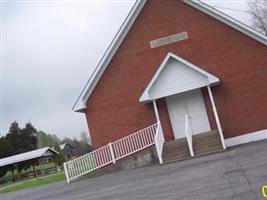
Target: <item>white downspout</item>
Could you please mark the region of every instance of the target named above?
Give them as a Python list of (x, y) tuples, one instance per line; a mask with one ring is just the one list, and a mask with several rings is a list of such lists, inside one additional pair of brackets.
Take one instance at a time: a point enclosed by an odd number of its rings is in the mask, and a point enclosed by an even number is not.
[(226, 149), (226, 147), (223, 134), (221, 125), (218, 114), (215, 104), (212, 92), (210, 86), (207, 86), (208, 91), (210, 100), (211, 102), (212, 107), (216, 122), (217, 127), (219, 132), (220, 137), (223, 148), (224, 149)]

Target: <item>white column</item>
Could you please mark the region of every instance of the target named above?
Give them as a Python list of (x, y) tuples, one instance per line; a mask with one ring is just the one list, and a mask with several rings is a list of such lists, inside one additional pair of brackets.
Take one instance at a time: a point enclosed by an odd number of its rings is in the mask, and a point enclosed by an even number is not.
[(216, 123), (219, 133), (223, 148), (224, 149), (226, 149), (226, 147), (223, 134), (221, 124), (219, 119), (217, 110), (215, 104), (212, 92), (210, 86), (207, 86), (208, 91), (210, 100), (211, 102), (212, 107), (216, 122)]
[(160, 122), (158, 108), (157, 110), (156, 100), (153, 100), (153, 105), (156, 117), (157, 121), (158, 124)]
[(165, 141), (163, 132), (161, 124), (159, 117), (159, 114), (156, 103), (156, 100), (153, 100), (153, 105), (157, 121), (158, 127), (157, 126), (157, 131), (155, 137), (155, 144), (158, 157), (160, 165), (161, 164), (163, 163), (162, 155), (163, 145)]

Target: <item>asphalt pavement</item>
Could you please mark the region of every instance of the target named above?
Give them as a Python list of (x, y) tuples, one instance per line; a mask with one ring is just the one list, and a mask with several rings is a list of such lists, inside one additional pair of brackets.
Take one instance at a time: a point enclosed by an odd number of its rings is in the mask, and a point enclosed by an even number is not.
[(62, 182), (38, 187), (11, 193), (1, 194), (0, 199), (3, 200), (230, 200), (253, 200), (264, 199), (261, 192), (261, 185), (267, 185), (267, 140), (263, 141), (244, 145), (227, 150), (226, 152), (165, 165), (154, 165), (142, 168), (127, 170), (99, 177), (74, 182), (69, 184)]

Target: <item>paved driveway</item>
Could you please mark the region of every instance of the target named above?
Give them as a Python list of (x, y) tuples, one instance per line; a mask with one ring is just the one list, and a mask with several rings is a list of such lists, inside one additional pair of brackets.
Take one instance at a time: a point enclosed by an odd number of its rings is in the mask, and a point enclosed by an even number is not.
[(157, 165), (131, 170), (124, 171), (100, 177), (79, 181), (69, 184), (63, 182), (22, 191), (6, 194), (1, 196), (1, 200), (108, 200), (141, 200), (145, 199), (152, 200), (212, 200), (233, 199), (246, 200), (263, 199), (260, 192), (260, 188), (263, 184), (267, 185), (267, 140), (260, 142), (242, 146), (229, 150), (223, 153), (171, 164), (161, 166)]

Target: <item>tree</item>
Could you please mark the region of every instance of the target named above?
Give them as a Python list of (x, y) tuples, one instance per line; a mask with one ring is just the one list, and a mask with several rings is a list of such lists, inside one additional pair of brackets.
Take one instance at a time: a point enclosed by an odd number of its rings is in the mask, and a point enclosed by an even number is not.
[(37, 149), (37, 131), (32, 125), (29, 121), (27, 124), (26, 122), (25, 129), (24, 127), (21, 131), (21, 135), (23, 140), (23, 151), (30, 151), (36, 149)]
[[(8, 150), (7, 150), (8, 148), (6, 144), (5, 139), (6, 138), (2, 137), (0, 139), (0, 159), (8, 156)], [(6, 174), (7, 170), (7, 168), (5, 167), (0, 167), (0, 178), (4, 176)]]
[(14, 155), (20, 153), (21, 153), (22, 149), (22, 145), (21, 140), (22, 140), (21, 135), (21, 130), (18, 123), (15, 120), (10, 126), (9, 131), (5, 138), (6, 142), (7, 142), (11, 145), (9, 147), (11, 150), (11, 154), (7, 156), (9, 156)]
[(21, 128), (20, 128), (18, 123), (16, 121), (12, 123), (10, 127), (9, 132), (6, 136), (6, 141), (10, 143), (10, 147), (12, 150), (11, 156), (12, 155), (13, 155), (26, 152), (32, 150), (36, 149), (37, 147), (36, 129), (35, 129), (29, 121), (22, 130)]
[(0, 140), (0, 159), (3, 158), (10, 156), (12, 154), (12, 150), (13, 150), (11, 147), (11, 143), (10, 145), (9, 141), (7, 141), (5, 137), (1, 137)]
[(2, 137), (0, 139), (0, 159), (6, 157), (7, 153), (6, 152), (6, 146), (5, 139), (6, 138)]
[(86, 132), (82, 132), (80, 136), (81, 151), (83, 155), (84, 154), (88, 153), (92, 151), (92, 145), (91, 147), (89, 138), (87, 133), (86, 135)]
[(248, 0), (248, 4), (250, 9), (249, 12), (252, 17), (253, 26), (264, 34), (267, 35), (267, 1), (265, 0)]
[[(6, 135), (5, 140), (6, 145), (8, 145), (8, 154), (5, 156), (10, 156), (22, 153), (33, 150), (37, 148), (37, 141), (36, 134), (37, 130), (34, 128), (30, 122), (27, 123), (23, 129), (20, 128), (18, 123), (16, 121), (11, 124), (9, 131), (10, 132)], [(17, 165), (18, 172), (19, 174), (22, 169), (26, 169), (30, 167), (32, 163), (30, 162), (24, 162)], [(11, 166), (10, 171), (14, 170)]]
[[(11, 155), (12, 155), (12, 151), (14, 150), (11, 145), (9, 141), (7, 141), (5, 137), (1, 137), (0, 140), (0, 159), (7, 157)], [(15, 167), (13, 165), (9, 165), (9, 166), (0, 167), (0, 177), (3, 177), (5, 175), (7, 171), (11, 171), (12, 175), (14, 173)]]
[(48, 134), (42, 131), (38, 131), (37, 134), (38, 148), (49, 146), (47, 147), (54, 147), (56, 143), (60, 143), (61, 142), (59, 138), (56, 135)]
[(60, 154), (56, 155), (55, 160), (56, 164), (59, 166), (60, 166), (64, 163), (65, 159), (64, 154), (60, 147), (58, 143), (56, 143), (54, 147), (54, 150), (58, 152)]

